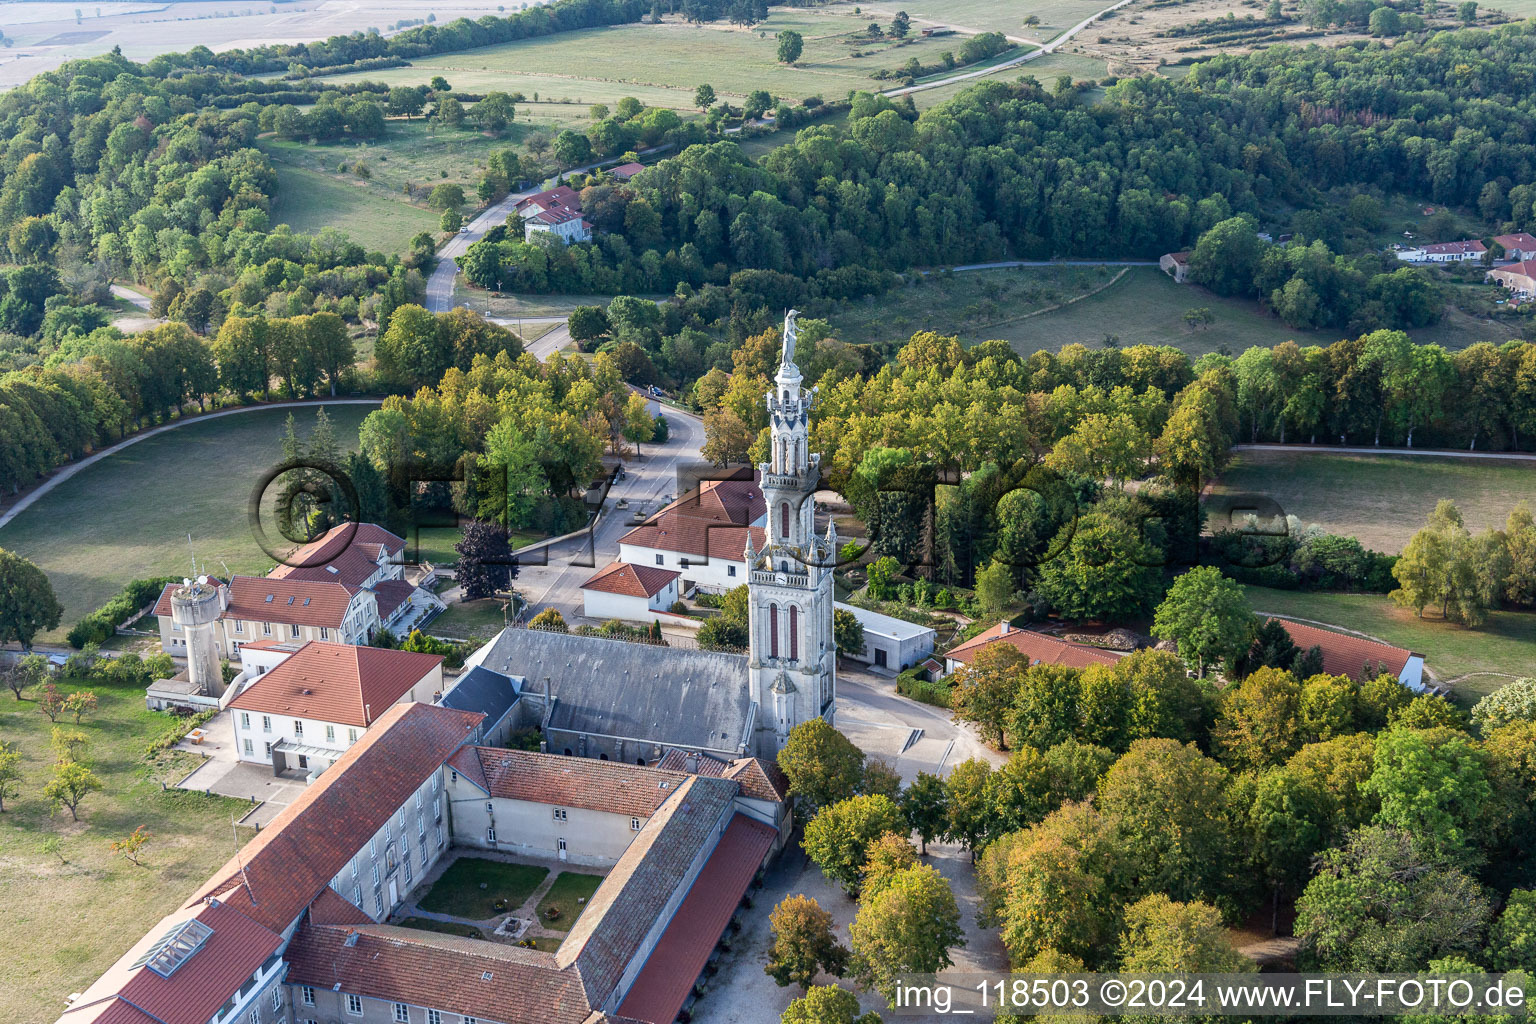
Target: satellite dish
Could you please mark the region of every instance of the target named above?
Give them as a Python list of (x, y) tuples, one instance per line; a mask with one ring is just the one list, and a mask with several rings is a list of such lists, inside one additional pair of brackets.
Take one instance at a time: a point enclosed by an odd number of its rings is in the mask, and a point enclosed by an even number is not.
[(208, 581), (208, 577), (205, 575), (198, 575), (196, 582), (200, 585), (206, 585)]

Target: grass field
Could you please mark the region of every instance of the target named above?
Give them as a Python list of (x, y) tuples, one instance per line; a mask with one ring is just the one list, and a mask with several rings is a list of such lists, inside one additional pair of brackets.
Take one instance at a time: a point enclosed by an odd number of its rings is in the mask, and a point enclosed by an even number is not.
[[(1291, 339), (1301, 344), (1329, 345), (1344, 335), (1338, 330), (1303, 331), (1289, 327), (1263, 310), (1256, 302), (1224, 298), (1193, 285), (1178, 285), (1155, 267), (1134, 267), (1114, 285), (1084, 300), (1049, 313), (1016, 322), (986, 334), (987, 338), (1004, 338), (1023, 354), (1042, 349), (1056, 350), (1069, 343), (1099, 344), (1106, 333), (1117, 334), (1122, 347), (1135, 344), (1174, 345), (1194, 355), (1225, 348), (1235, 354), (1253, 345), (1272, 346)], [(1488, 325), (1452, 311), (1441, 325), (1410, 333), (1417, 342), (1437, 342), (1450, 348), (1460, 348), (1480, 340), (1503, 340), (1504, 329)], [(1209, 328), (1194, 330), (1184, 324), (1183, 313), (1194, 306), (1211, 308), (1216, 320)]]
[(446, 611), (431, 621), (425, 630), (433, 635), (462, 639), (473, 637), (492, 637), (506, 625), (503, 600), (495, 598), (486, 598), (474, 601), (450, 603)]
[(1081, 296), (1111, 281), (1119, 269), (1103, 267), (1053, 267), (1004, 269), (913, 277), (915, 283), (884, 294), (842, 303), (829, 319), (839, 338), (854, 344), (907, 339), (915, 332), (929, 330), (973, 342), (1006, 335), (1008, 331), (1019, 327), (1018, 317)]
[[(482, 92), (493, 89), (576, 99), (583, 103), (608, 103), (629, 95), (647, 103), (691, 111), (694, 88), (709, 82), (719, 95), (741, 97), (758, 88), (793, 100), (812, 95), (841, 98), (849, 89), (872, 89), (882, 86), (869, 75), (883, 68), (895, 68), (914, 56), (924, 64), (938, 63), (941, 52), (959, 49), (963, 38), (920, 39), (914, 31), (909, 44), (895, 47), (888, 39), (870, 40), (863, 32), (873, 17), (853, 14), (852, 4), (827, 10), (774, 9), (767, 20), (746, 30), (723, 21), (699, 27), (671, 17), (659, 25), (641, 24), (578, 31), (426, 58), (405, 67), (331, 79), (340, 82), (352, 77), (396, 84), (417, 84), (441, 73), (460, 91)], [(795, 66), (778, 63), (776, 35), (786, 29), (803, 33), (804, 53)]]
[[(862, 7), (863, 13), (888, 17), (898, 10), (906, 10), (917, 28), (940, 25), (975, 31), (999, 31), (1012, 38), (1044, 42), (1108, 5), (1097, 0), (902, 0)], [(1031, 27), (1024, 22), (1031, 14), (1040, 18), (1040, 24)], [(827, 9), (834, 11), (851, 10), (851, 4), (836, 4)]]
[[(110, 687), (92, 679), (60, 682), (63, 693), (87, 688), (99, 698), (98, 710), (76, 727), (90, 738), (86, 758), (106, 787), (80, 804), (80, 822), (73, 822), (66, 808), (53, 815), (40, 791), (51, 776), (50, 724), (31, 699), (16, 703), (8, 692), (0, 706), (0, 741), (16, 744), (23, 757), (19, 795), (8, 796), (0, 820), (0, 860), (6, 916), (6, 982), (0, 986), (0, 1019), (11, 1024), (41, 1024), (56, 1019), (68, 994), (81, 991), (161, 917), (173, 910), (233, 852), (232, 818), (250, 809), (244, 802), (173, 789), (163, 792), (159, 783), (179, 781), (201, 760), (184, 752), (164, 752), (152, 761), (145, 756), (146, 745), (175, 724), (171, 715), (145, 710), (143, 689)], [(142, 825), (151, 837), (138, 866), (111, 854), (107, 846)], [(44, 842), (57, 839), (56, 854)], [(240, 843), (252, 834), (241, 829)]]
[[(537, 908), (537, 917), (540, 924), (553, 930), (569, 931), (583, 908), (583, 903), (589, 900), (602, 881), (602, 876), (590, 874), (566, 871), (559, 874)], [(552, 907), (558, 907), (561, 915), (552, 921), (547, 916), (547, 911)]]
[[(281, 438), (288, 410), (250, 411), (204, 422), (193, 422), (140, 442), (84, 470), (58, 486), (0, 530), (0, 546), (33, 560), (46, 572), (65, 610), (60, 629), (40, 639), (60, 639), (70, 624), (105, 601), (131, 579), (185, 572), (189, 567), (188, 532), (199, 560), (212, 572), (263, 573), (274, 563), (253, 538), (246, 515), (250, 493), (265, 469), (279, 462)], [(344, 405), (327, 408), (341, 444), (355, 449), (359, 425), (370, 406)], [(303, 408), (294, 413), (301, 437), (313, 426), (314, 412)]]
[(478, 857), (464, 856), (454, 861), (416, 904), (424, 910), (474, 920), (490, 919), (499, 913), (494, 903), (504, 900), (506, 909), (517, 908), (534, 893), (548, 873), (548, 869), (541, 866), (510, 863)]
[(1533, 674), (1532, 650), (1536, 650), (1536, 614), (1504, 611), (1493, 613), (1485, 627), (1473, 630), (1429, 616), (1419, 619), (1411, 609), (1400, 608), (1385, 596), (1284, 591), (1251, 586), (1245, 588), (1254, 610), (1340, 626), (1424, 655), (1427, 668), (1440, 680), (1458, 680), (1452, 688), (1452, 696), (1466, 706), (1517, 677)]
[(1509, 511), (1522, 498), (1536, 504), (1536, 468), (1527, 463), (1467, 459), (1249, 451), (1239, 453), (1212, 493), (1212, 504), (1236, 494), (1264, 494), (1278, 502), (1286, 513), (1340, 534), (1357, 537), (1366, 547), (1397, 554), (1442, 497), (1455, 500), (1469, 529), (1502, 528)]
[(385, 196), (359, 179), (324, 173), (281, 162), (275, 164), (278, 177), (278, 192), (272, 204), (271, 218), (274, 223), (286, 223), (297, 231), (314, 233), (327, 226), (335, 227), (369, 250), (392, 254), (405, 250), (411, 237), (422, 231), (437, 232), (440, 216), (438, 212)]

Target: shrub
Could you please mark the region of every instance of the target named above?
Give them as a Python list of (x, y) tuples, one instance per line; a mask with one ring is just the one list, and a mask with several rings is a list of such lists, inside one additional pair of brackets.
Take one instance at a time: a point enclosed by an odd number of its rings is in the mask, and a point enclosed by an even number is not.
[(177, 581), (178, 577), (152, 577), (133, 580), (105, 604), (76, 623), (67, 634), (67, 642), (77, 650), (89, 643), (102, 643), (114, 634), (116, 627), (129, 621), (142, 608), (154, 601), (167, 585)]

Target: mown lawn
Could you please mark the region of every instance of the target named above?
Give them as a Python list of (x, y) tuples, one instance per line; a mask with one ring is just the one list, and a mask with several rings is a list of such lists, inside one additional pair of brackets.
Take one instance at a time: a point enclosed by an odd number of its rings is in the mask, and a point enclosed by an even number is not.
[(1223, 508), (1244, 494), (1265, 495), (1279, 503), (1284, 512), (1333, 532), (1358, 538), (1366, 547), (1397, 554), (1443, 497), (1455, 500), (1469, 529), (1502, 528), (1510, 510), (1522, 498), (1536, 505), (1536, 464), (1490, 460), (1406, 456), (1248, 451), (1238, 453), (1207, 501), (1212, 508)]
[[(254, 410), (203, 422), (192, 422), (140, 442), (85, 469), (57, 487), (0, 530), (0, 546), (34, 561), (46, 572), (65, 610), (60, 628), (42, 639), (60, 639), (72, 623), (103, 603), (131, 579), (190, 571), (189, 532), (199, 564), (210, 572), (264, 573), (274, 562), (260, 547), (248, 526), (247, 509), (252, 490), (267, 468), (279, 463), (281, 439), (288, 410)], [(340, 444), (355, 449), (361, 421), (372, 408), (364, 405), (328, 406)], [(300, 435), (305, 437), (315, 421), (312, 409), (293, 410)]]
[[(603, 880), (602, 876), (568, 871), (559, 874), (538, 906), (537, 915), (540, 924), (553, 930), (569, 931), (584, 907), (578, 900), (589, 901)], [(558, 918), (550, 920), (547, 913), (551, 907), (558, 908), (560, 913)]]
[(433, 635), (463, 639), (474, 637), (488, 638), (501, 631), (506, 624), (503, 599), (497, 598), (485, 598), (479, 600), (450, 603), (445, 611), (427, 625), (426, 631)]
[(334, 227), (368, 250), (394, 254), (406, 249), (411, 238), (419, 232), (437, 232), (441, 213), (385, 196), (361, 179), (277, 162), (278, 190), (272, 204), (271, 219), (274, 224), (287, 224), (298, 232), (315, 233), (326, 227)]
[(1460, 680), (1451, 691), (1458, 701), (1468, 705), (1517, 677), (1536, 674), (1536, 613), (1496, 611), (1485, 626), (1474, 630), (1440, 620), (1427, 611), (1423, 619), (1380, 595), (1297, 592), (1249, 586), (1245, 588), (1254, 610), (1304, 619), (1353, 630), (1424, 655), (1427, 668), (1440, 680)]
[(528, 899), (547, 875), (549, 870), (541, 866), (517, 864), (466, 855), (454, 861), (417, 903), (424, 910), (474, 920), (486, 920), (500, 913), (494, 905), (497, 900), (506, 900), (506, 910), (514, 909)]
[[(59, 724), (83, 732), (90, 742), (85, 758), (105, 786), (82, 801), (78, 823), (64, 807), (52, 814), (41, 790), (52, 775), (51, 724), (32, 699), (16, 702), (8, 690), (0, 704), (0, 742), (14, 744), (23, 756), (24, 780), (6, 798), (0, 822), (0, 890), (4, 897), (7, 971), (0, 992), (0, 1019), (11, 1024), (42, 1024), (56, 1019), (69, 993), (81, 991), (168, 912), (172, 911), (253, 833), (232, 828), (231, 822), (250, 808), (245, 802), (161, 787), (184, 777), (201, 761), (196, 755), (174, 751), (147, 758), (146, 745), (176, 724), (172, 715), (145, 710), (143, 689), (113, 687), (90, 679), (59, 682), (64, 693), (86, 688), (97, 695), (100, 707), (77, 727), (69, 718)], [(138, 866), (112, 854), (107, 847), (142, 825), (151, 837)]]

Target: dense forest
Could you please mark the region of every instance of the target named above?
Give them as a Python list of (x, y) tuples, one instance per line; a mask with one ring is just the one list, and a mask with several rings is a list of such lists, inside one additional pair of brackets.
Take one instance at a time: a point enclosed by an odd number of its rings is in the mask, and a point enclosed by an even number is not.
[[(1334, 238), (1361, 188), (1481, 209), (1493, 225), (1530, 226), (1530, 185), (1536, 177), (1536, 105), (1527, 86), (1536, 70), (1536, 26), (1526, 23), (1334, 47), (1274, 48), (1204, 61), (1178, 82), (1152, 75), (1118, 82), (1091, 104), (1065, 79), (1049, 89), (1031, 80), (982, 83), (919, 116), (911, 105), (864, 94), (855, 97), (847, 129), (817, 124), (756, 162), (727, 141), (693, 148), (637, 176), (616, 198), (639, 211), (622, 219), (626, 253), (605, 242), (575, 247), (578, 282), (586, 290), (611, 283), (615, 261), (651, 259), (669, 271), (652, 286), (722, 282), (736, 268), (768, 269), (808, 277), (825, 268), (857, 265), (886, 270), (1002, 257), (1147, 257), (1190, 247), (1201, 234), (1237, 213), (1256, 217), (1295, 208), (1310, 240)], [(515, 241), (500, 248), (501, 279), (538, 289), (538, 248)]]

